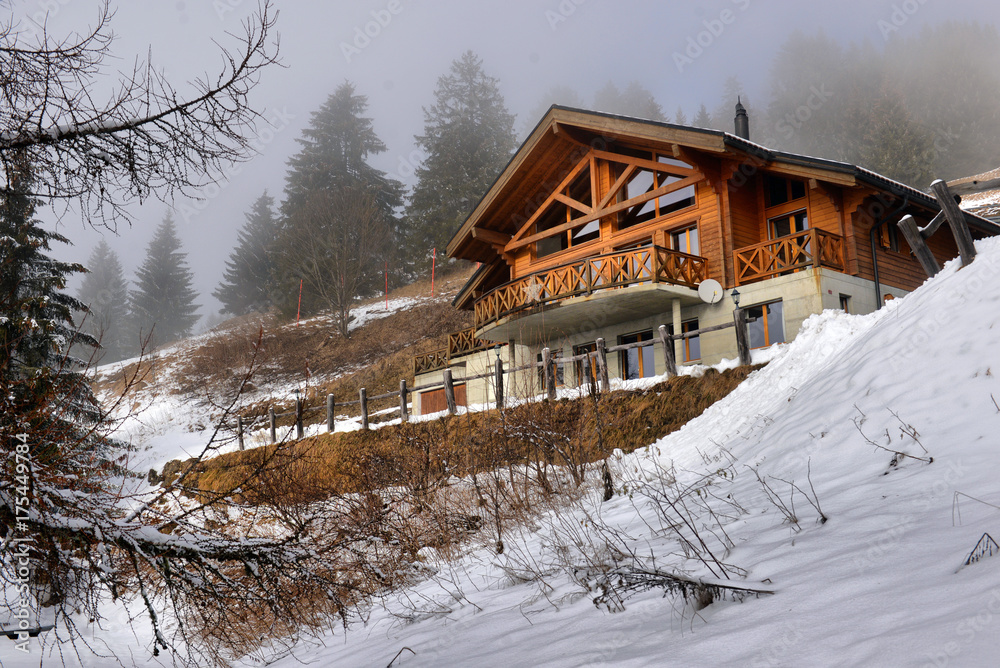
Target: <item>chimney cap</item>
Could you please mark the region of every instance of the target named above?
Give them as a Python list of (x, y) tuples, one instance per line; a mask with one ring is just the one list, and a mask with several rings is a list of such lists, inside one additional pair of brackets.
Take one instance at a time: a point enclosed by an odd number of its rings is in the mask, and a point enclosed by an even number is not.
[(736, 112), (739, 114), (746, 114), (746, 110), (744, 106), (742, 105), (741, 100), (739, 95), (738, 97), (738, 101), (736, 107)]

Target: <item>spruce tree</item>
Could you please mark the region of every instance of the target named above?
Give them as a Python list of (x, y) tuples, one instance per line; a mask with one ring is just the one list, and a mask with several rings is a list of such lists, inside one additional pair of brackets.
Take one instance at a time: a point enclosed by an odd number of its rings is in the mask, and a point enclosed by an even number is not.
[(192, 287), (193, 275), (186, 262), (186, 254), (182, 252), (172, 215), (168, 213), (158, 228), (147, 248), (146, 258), (136, 272), (135, 287), (130, 296), (133, 337), (144, 340), (152, 334), (153, 345), (157, 345), (188, 336), (198, 319), (196, 313), (198, 306), (195, 302), (197, 295)]
[(54, 260), (49, 254), (52, 242), (69, 243), (65, 237), (43, 228), (35, 216), (36, 200), (30, 196), (32, 180), (29, 164), (20, 157), (8, 164), (7, 187), (0, 195), (0, 434), (9, 443), (16, 433), (32, 434), (31, 452), (35, 460), (44, 464), (58, 457), (58, 444), (66, 441), (91, 446), (90, 427), (101, 419), (101, 411), (82, 373), (84, 363), (69, 355), (70, 347), (75, 343), (96, 347), (97, 341), (87, 334), (77, 332), (72, 313), (87, 311), (87, 306), (64, 292), (68, 276), (85, 271), (82, 265)]
[(661, 106), (655, 99), (654, 94), (637, 81), (632, 81), (627, 84), (624, 90), (619, 90), (613, 81), (609, 81), (595, 93), (594, 104), (595, 109), (609, 113), (629, 116), (663, 122), (666, 118)]
[(416, 169), (417, 180), (407, 210), (411, 232), (412, 256), (422, 258), (436, 248), (440, 258), (450, 239), (505, 166), (515, 148), (514, 116), (508, 112), (497, 80), (484, 72), (481, 59), (470, 50), (452, 63), (449, 73), (439, 78), (433, 106), (424, 109), (425, 121), (424, 134), (414, 137), (427, 156), (422, 165)]
[(245, 214), (246, 222), (238, 234), (238, 245), (229, 256), (223, 280), (213, 294), (223, 305), (222, 312), (241, 315), (256, 311), (264, 311), (270, 306), (276, 270), (275, 265), (276, 242), (278, 233), (278, 222), (273, 209), (274, 199), (265, 191), (254, 203), (250, 211)]
[[(403, 235), (394, 211), (402, 205), (403, 185), (369, 164), (369, 157), (386, 151), (386, 147), (374, 130), (372, 120), (364, 115), (368, 105), (366, 96), (356, 94), (354, 84), (346, 82), (338, 87), (319, 110), (312, 115), (310, 125), (298, 141), (303, 149), (289, 161), (284, 200), (281, 206), (282, 220), (278, 243), (278, 262), (281, 266), (272, 296), (273, 303), (287, 315), (295, 316), (298, 300), (300, 280), (310, 268), (305, 266), (303, 250), (317, 219), (313, 210), (318, 197), (332, 196), (336, 193), (361, 192), (372, 197), (381, 219), (390, 225), (392, 236), (381, 244), (372, 260), (381, 269), (386, 263), (393, 264), (392, 258)], [(325, 300), (314, 291), (303, 291), (302, 312), (311, 313), (326, 307)]]
[(691, 124), (693, 127), (706, 128), (706, 129), (711, 128), (711, 117), (705, 105), (701, 104), (697, 113), (693, 119)]
[(133, 347), (127, 336), (128, 300), (128, 287), (120, 259), (103, 238), (94, 248), (86, 264), (87, 271), (77, 297), (90, 311), (82, 317), (81, 329), (100, 341), (101, 349), (94, 358), (106, 363), (121, 360), (132, 352)]

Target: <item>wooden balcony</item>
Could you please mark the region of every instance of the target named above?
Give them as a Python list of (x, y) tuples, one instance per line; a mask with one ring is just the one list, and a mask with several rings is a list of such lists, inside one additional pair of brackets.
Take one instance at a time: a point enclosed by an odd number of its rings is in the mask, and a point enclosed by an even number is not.
[(475, 338), (475, 328), (470, 328), (449, 334), (447, 347), (414, 356), (413, 361), (414, 376), (442, 369), (448, 366), (451, 360), (480, 351), (488, 347), (492, 343)]
[(777, 239), (736, 250), (734, 254), (736, 282), (740, 285), (788, 273), (808, 267), (826, 267), (841, 271), (846, 269), (844, 239), (838, 235), (814, 228)]
[(583, 259), (529, 275), (503, 285), (486, 294), (475, 303), (475, 326), (477, 330), (483, 327), (520, 312), (551, 304), (573, 297), (591, 294), (598, 291), (644, 283), (667, 283), (695, 289), (708, 275), (708, 264), (705, 258), (652, 245)]

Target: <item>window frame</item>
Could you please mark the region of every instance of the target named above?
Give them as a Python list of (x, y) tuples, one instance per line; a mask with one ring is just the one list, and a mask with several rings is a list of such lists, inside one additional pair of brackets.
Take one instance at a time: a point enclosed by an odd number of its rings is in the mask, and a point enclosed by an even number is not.
[[(750, 345), (751, 349), (760, 349), (769, 347), (778, 343), (784, 343), (787, 341), (786, 337), (784, 317), (783, 299), (777, 299), (751, 305), (743, 309), (743, 313), (744, 325), (747, 330), (747, 338)], [(779, 320), (781, 327), (780, 340), (772, 340), (770, 320), (770, 310), (766, 309), (776, 304), (781, 305)], [(750, 324), (759, 320), (762, 322), (764, 343), (760, 345), (753, 345), (752, 336)], [(749, 313), (751, 309), (763, 309), (761, 316), (751, 321)]]
[[(619, 375), (622, 380), (635, 380), (656, 376), (655, 347), (655, 341), (653, 337), (653, 331), (649, 329), (618, 336), (618, 345), (625, 345), (632, 343), (642, 343), (648, 341), (648, 344), (633, 349), (619, 351)], [(639, 376), (629, 377), (628, 371), (629, 369), (628, 358), (631, 353), (636, 355)], [(650, 362), (652, 367), (647, 375), (645, 367), (647, 349), (650, 354)], [(648, 334), (648, 338), (635, 338), (638, 337), (646, 337)], [(634, 341), (627, 340), (635, 337)]]

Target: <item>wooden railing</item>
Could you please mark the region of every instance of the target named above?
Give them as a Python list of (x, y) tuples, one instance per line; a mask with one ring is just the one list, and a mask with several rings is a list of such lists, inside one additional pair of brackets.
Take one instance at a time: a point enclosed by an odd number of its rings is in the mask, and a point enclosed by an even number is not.
[(489, 341), (478, 339), (474, 336), (475, 328), (470, 326), (470, 328), (449, 334), (447, 349), (447, 358), (450, 359), (474, 353), (484, 349), (490, 345)]
[(523, 277), (495, 289), (475, 302), (475, 321), (477, 329), (519, 311), (604, 289), (649, 282), (664, 282), (695, 288), (708, 276), (708, 266), (705, 258), (651, 245), (639, 248), (583, 259)]
[(763, 243), (735, 250), (734, 256), (736, 280), (737, 284), (743, 284), (790, 272), (807, 267), (828, 267), (842, 271), (846, 269), (844, 239), (838, 235), (814, 228)]
[(447, 367), (448, 361), (448, 350), (444, 348), (413, 356), (414, 376), (424, 373)]

